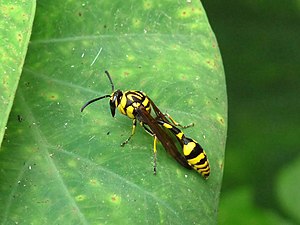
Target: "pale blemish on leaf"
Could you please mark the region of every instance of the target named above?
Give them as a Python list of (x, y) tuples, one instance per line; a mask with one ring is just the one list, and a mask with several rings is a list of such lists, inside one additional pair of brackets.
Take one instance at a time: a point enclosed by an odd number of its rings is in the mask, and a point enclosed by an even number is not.
[(82, 194), (80, 195), (75, 196), (75, 199), (78, 203), (79, 202), (83, 201), (87, 199), (87, 196)]
[(112, 194), (110, 198), (110, 202), (116, 204), (120, 204), (121, 200), (121, 197), (116, 194)]

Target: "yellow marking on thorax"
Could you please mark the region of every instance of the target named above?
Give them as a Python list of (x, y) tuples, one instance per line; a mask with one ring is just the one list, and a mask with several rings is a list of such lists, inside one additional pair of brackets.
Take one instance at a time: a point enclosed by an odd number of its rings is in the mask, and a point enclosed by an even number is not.
[(125, 93), (123, 93), (123, 96), (122, 96), (120, 104), (118, 106), (119, 111), (123, 114), (126, 115), (125, 108), (127, 103), (127, 99), (126, 98)]
[(128, 108), (127, 106), (126, 113), (126, 114), (129, 118), (134, 119), (135, 117), (133, 113), (135, 108), (133, 106), (129, 106)]
[(146, 96), (145, 99), (142, 103), (143, 106), (147, 106), (149, 104), (149, 100)]

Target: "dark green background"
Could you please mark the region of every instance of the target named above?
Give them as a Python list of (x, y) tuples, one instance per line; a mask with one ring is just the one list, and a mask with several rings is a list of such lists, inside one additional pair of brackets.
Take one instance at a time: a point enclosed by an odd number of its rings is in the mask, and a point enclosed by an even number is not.
[(219, 224), (299, 224), (299, 182), (299, 159), (300, 109), (299, 105), (300, 69), (299, 57), (300, 39), (300, 1), (231, 1), (211, 0), (203, 2), (212, 27), (217, 37), (223, 59), (227, 82), (229, 109), (229, 125), (225, 163), (225, 169), (219, 214)]

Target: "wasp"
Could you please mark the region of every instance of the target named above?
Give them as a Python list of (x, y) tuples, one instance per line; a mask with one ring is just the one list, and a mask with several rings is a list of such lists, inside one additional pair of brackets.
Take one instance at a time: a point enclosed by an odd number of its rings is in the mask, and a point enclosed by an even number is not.
[[(194, 169), (198, 171), (195, 164), (191, 157), (196, 158), (195, 154), (190, 155), (186, 152), (191, 151), (192, 153), (194, 149), (202, 148), (197, 142), (185, 136), (176, 126), (182, 126), (177, 123), (169, 116), (165, 116), (145, 93), (141, 91), (131, 90), (127, 91), (115, 90), (115, 88), (111, 77), (107, 70), (105, 73), (111, 83), (112, 93), (92, 99), (86, 103), (81, 108), (81, 112), (90, 104), (105, 98), (110, 98), (109, 103), (112, 117), (115, 117), (116, 107), (120, 113), (132, 119), (132, 130), (131, 135), (120, 145), (123, 146), (130, 141), (135, 132), (137, 120), (147, 133), (154, 137), (154, 174), (156, 174), (156, 156), (157, 150), (156, 145), (158, 139), (166, 150), (179, 164), (188, 169)], [(170, 130), (177, 138), (186, 154), (182, 155), (178, 150), (174, 141), (167, 132), (163, 128)], [(208, 166), (208, 171), (205, 176), (201, 173), (204, 177), (208, 177), (209, 173), (209, 166), (204, 151), (197, 151), (195, 152), (204, 155)], [(156, 115), (155, 119), (151, 114), (152, 108)], [(166, 118), (168, 117), (175, 126), (171, 125), (171, 122)]]
[(179, 141), (182, 147), (184, 156), (190, 166), (199, 173), (206, 179), (207, 179), (210, 174), (210, 166), (205, 152), (199, 143), (193, 139), (186, 137), (182, 131), (176, 127), (169, 123), (161, 120), (157, 120), (157, 123), (169, 130), (174, 134)]

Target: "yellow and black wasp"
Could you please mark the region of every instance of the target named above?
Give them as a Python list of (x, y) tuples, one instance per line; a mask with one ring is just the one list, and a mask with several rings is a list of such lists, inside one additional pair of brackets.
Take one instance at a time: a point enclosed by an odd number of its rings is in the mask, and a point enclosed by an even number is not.
[[(117, 107), (120, 113), (127, 116), (133, 120), (132, 133), (120, 146), (124, 146), (131, 138), (134, 135), (137, 121), (139, 121), (141, 125), (145, 130), (148, 133), (154, 137), (154, 174), (156, 174), (156, 147), (157, 139), (160, 141), (166, 150), (179, 164), (188, 169), (194, 169), (201, 173), (203, 177), (208, 178), (210, 170), (208, 161), (205, 153), (199, 144), (192, 139), (188, 138), (175, 126), (178, 125), (170, 116), (169, 119), (173, 122), (174, 126), (171, 123), (146, 94), (140, 91), (136, 91), (132, 90), (128, 91), (115, 90), (113, 82), (109, 73), (106, 70), (105, 72), (110, 82), (112, 89), (112, 94), (98, 97), (87, 102), (81, 108), (81, 112), (89, 105), (94, 102), (106, 98), (110, 98), (110, 108), (113, 118)], [(174, 141), (163, 128), (163, 127), (171, 131), (176, 137), (180, 143), (183, 149), (184, 156), (179, 152)], [(156, 115), (155, 119), (151, 114), (151, 108), (153, 108)]]
[(186, 137), (182, 131), (176, 127), (172, 125), (171, 124), (161, 120), (157, 120), (157, 123), (170, 130), (176, 137), (179, 141), (183, 149), (183, 153), (185, 158), (190, 166), (195, 170), (201, 174), (205, 179), (207, 179), (210, 173), (210, 168), (208, 160), (205, 152), (199, 143), (197, 142), (193, 139)]
[[(186, 137), (182, 131), (177, 127), (175, 126), (179, 126), (185, 128), (190, 126), (194, 124), (192, 124), (187, 126), (183, 126), (179, 124), (172, 119), (172, 117), (167, 114), (163, 114), (157, 107), (154, 103), (152, 106), (157, 116), (156, 118), (156, 122), (165, 128), (171, 131), (176, 137), (180, 143), (182, 147), (183, 153), (185, 158), (190, 166), (199, 173), (206, 179), (207, 179), (210, 174), (210, 166), (205, 152), (199, 143), (193, 139)], [(169, 120), (165, 117), (167, 116), (170, 120)]]

